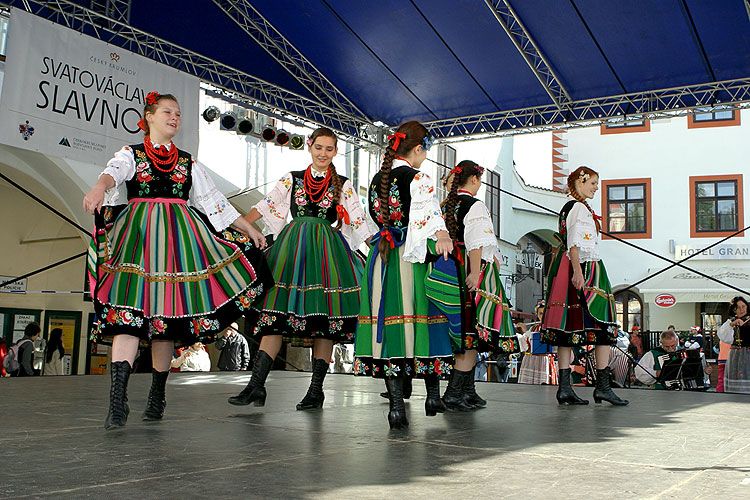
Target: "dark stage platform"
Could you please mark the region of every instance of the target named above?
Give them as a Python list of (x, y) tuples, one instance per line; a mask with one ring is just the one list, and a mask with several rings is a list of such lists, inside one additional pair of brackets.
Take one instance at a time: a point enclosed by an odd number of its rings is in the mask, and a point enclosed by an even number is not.
[[(349, 499), (394, 498), (423, 499), (516, 498), (522, 499), (655, 498), (750, 498), (750, 397), (739, 395), (618, 390), (632, 404), (624, 408), (592, 404), (587, 407), (557, 407), (553, 387), (479, 383), (478, 392), (490, 401), (487, 410), (425, 417), (423, 384), (415, 381), (415, 394), (407, 405), (412, 427), (403, 431), (389, 431), (386, 419), (387, 402), (379, 397), (383, 381), (344, 375), (328, 375), (326, 386), (325, 409), (303, 413), (293, 408), (308, 387), (309, 374), (273, 371), (268, 380), (269, 398), (264, 408), (230, 406), (225, 399), (239, 391), (250, 374), (229, 373), (172, 374), (169, 380), (167, 414), (161, 423), (143, 423), (141, 419), (151, 375), (133, 375), (129, 392), (131, 415), (126, 429), (106, 432), (102, 426), (108, 402), (108, 377), (96, 376), (0, 379), (0, 472), (0, 498), (252, 498)], [(580, 388), (578, 394), (591, 398), (591, 388)]]

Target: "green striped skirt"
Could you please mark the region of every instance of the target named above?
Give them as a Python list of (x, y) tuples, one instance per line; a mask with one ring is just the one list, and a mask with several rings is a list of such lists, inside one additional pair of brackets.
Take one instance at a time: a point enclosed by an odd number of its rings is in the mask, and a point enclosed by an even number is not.
[(276, 285), (262, 300), (256, 301), (253, 307), (257, 322), (254, 334), (258, 336), (271, 335), (283, 335), (286, 339), (296, 342), (305, 339), (323, 338), (343, 343), (352, 343), (360, 306), (360, 289), (358, 277), (363, 273), (363, 260), (353, 251), (339, 231), (334, 230), (329, 221), (314, 217), (300, 217), (294, 219), (283, 229), (270, 249), (268, 260)]
[(403, 261), (403, 246), (388, 250), (387, 262), (383, 262), (375, 244), (370, 250), (366, 265), (366, 276), (362, 282), (362, 299), (355, 343), (354, 375), (370, 375), (374, 377), (388, 377), (400, 374), (413, 377), (423, 377), (429, 374), (448, 375), (453, 359), (448, 319), (426, 298), (425, 281), (428, 265), (421, 263), (414, 264)]
[(575, 289), (572, 284), (573, 271), (565, 246), (561, 245), (557, 250), (549, 271), (547, 296), (545, 312), (542, 322), (542, 329), (541, 341), (550, 345), (563, 346), (598, 345), (610, 345), (615, 343), (617, 332), (614, 297), (603, 261), (581, 263), (584, 279), (583, 291)]
[(488, 262), (483, 260), (479, 283), (476, 292), (469, 292), (465, 285), (467, 270), (468, 258), (463, 247), (459, 247), (464, 264), (459, 267), (461, 273), (459, 279), (465, 299), (463, 310), (467, 312), (462, 335), (458, 338), (453, 339), (457, 352), (463, 352), (468, 349), (496, 353), (502, 352), (511, 353), (520, 351), (519, 342), (515, 332), (510, 312), (510, 307), (496, 261)]
[(262, 297), (273, 284), (264, 256), (243, 233), (229, 229), (216, 233), (206, 217), (180, 199), (153, 198), (130, 200), (129, 204), (105, 208), (95, 218), (95, 232), (90, 243), (87, 268), (97, 319), (92, 335), (93, 340), (100, 341), (112, 335), (127, 334), (146, 340), (169, 340), (188, 346), (196, 341), (211, 342), (217, 334), (242, 315), (248, 312), (255, 299)]

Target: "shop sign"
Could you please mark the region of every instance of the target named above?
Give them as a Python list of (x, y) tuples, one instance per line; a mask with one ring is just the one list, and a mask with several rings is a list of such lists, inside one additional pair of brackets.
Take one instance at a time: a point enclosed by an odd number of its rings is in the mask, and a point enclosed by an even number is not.
[(664, 293), (666, 294), (661, 294), (656, 296), (654, 300), (656, 305), (666, 308), (671, 307), (676, 304), (676, 299), (673, 295)]

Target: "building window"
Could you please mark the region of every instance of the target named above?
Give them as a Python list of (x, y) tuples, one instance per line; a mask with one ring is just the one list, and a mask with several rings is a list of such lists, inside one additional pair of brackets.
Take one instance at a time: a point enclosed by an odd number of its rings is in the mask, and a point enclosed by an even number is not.
[(651, 178), (642, 178), (640, 179), (630, 179), (608, 180), (602, 181), (602, 225), (604, 232), (615, 233), (618, 237), (632, 239), (651, 238)]
[(729, 106), (721, 106), (721, 107), (697, 109), (688, 116), (688, 129), (699, 128), (722, 127), (731, 126), (740, 126), (740, 114), (739, 110)]
[(500, 202), (501, 198), (499, 189), (501, 186), (501, 175), (489, 169), (485, 171), (485, 175), (487, 186), (485, 192), (485, 203), (489, 211), (493, 224), (494, 233), (499, 238), (501, 234), (500, 227)]
[(697, 182), (695, 186), (696, 208), (696, 230), (700, 232), (711, 231), (722, 231), (737, 230), (737, 181), (710, 181), (708, 182)]
[(691, 237), (703, 237), (726, 236), (744, 227), (742, 191), (742, 175), (725, 175), (723, 176), (700, 176), (690, 177), (691, 195), (690, 203), (691, 207)]
[(641, 132), (650, 132), (650, 120), (618, 120), (616, 121), (611, 121), (601, 125), (600, 134), (602, 135)]
[(635, 326), (643, 332), (643, 311), (642, 302), (639, 296), (635, 293), (631, 291), (625, 291), (620, 293), (615, 293), (616, 321), (621, 324), (624, 331), (631, 332)]

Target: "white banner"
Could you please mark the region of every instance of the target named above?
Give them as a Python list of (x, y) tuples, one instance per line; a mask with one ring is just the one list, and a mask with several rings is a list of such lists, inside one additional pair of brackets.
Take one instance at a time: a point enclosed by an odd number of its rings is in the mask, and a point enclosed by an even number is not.
[(124, 145), (140, 143), (143, 136), (137, 125), (143, 111), (145, 94), (153, 90), (174, 94), (180, 103), (183, 120), (180, 132), (175, 141), (179, 148), (198, 154), (199, 79), (115, 46), (79, 33), (18, 9), (13, 9), (10, 20), (5, 71), (0, 104), (0, 142), (54, 156), (103, 165)]

